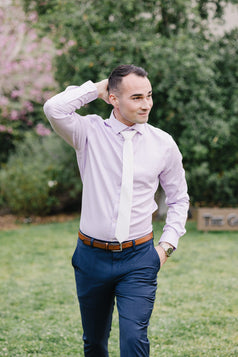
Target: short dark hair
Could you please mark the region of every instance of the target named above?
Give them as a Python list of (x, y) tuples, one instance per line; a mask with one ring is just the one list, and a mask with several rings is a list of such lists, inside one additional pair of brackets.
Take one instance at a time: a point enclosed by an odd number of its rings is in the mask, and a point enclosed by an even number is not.
[(113, 70), (110, 75), (108, 79), (108, 91), (110, 94), (112, 90), (117, 90), (119, 85), (124, 77), (130, 74), (134, 74), (141, 77), (147, 77), (148, 73), (141, 67), (137, 67), (137, 66), (130, 64), (132, 65), (120, 65)]

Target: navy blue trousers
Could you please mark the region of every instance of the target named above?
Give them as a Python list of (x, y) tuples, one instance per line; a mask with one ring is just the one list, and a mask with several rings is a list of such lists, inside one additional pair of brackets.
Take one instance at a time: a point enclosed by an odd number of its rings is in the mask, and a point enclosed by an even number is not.
[(147, 335), (147, 329), (154, 304), (157, 285), (157, 274), (160, 268), (160, 259), (154, 247), (153, 240), (149, 241), (138, 246), (134, 246), (126, 249), (121, 252), (112, 252), (84, 245), (82, 241), (78, 238), (78, 243), (72, 258), (72, 264), (74, 268), (77, 292), (81, 314), (83, 330), (84, 349), (85, 357), (108, 357), (108, 340), (110, 332), (115, 298), (119, 315), (120, 343), (120, 357), (149, 357), (149, 341)]

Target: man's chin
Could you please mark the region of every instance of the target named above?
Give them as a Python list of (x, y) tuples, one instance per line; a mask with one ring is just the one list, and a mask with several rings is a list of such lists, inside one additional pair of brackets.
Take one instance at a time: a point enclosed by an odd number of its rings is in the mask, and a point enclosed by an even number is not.
[(142, 124), (147, 122), (149, 117), (148, 115), (140, 115), (142, 116), (138, 117), (136, 122), (139, 124)]

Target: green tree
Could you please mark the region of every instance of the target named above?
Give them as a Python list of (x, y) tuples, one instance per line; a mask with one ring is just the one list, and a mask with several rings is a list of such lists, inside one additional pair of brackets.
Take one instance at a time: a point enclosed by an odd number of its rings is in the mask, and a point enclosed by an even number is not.
[[(92, 0), (73, 1), (59, 0), (44, 2), (25, 0), (25, 9), (36, 9), (40, 17), (42, 29), (53, 36), (59, 54), (55, 59), (55, 77), (62, 89), (69, 84), (80, 84), (89, 79), (97, 81), (108, 76), (111, 69), (121, 63), (133, 63), (144, 67), (148, 72), (153, 88), (154, 106), (150, 119), (151, 123), (169, 132), (178, 143), (184, 157), (184, 163), (187, 175), (192, 204), (237, 205), (238, 169), (238, 150), (235, 134), (237, 130), (237, 30), (219, 40), (210, 33), (208, 19), (210, 14), (213, 18), (222, 19), (226, 1), (215, 0), (211, 1), (165, 0), (156, 1), (130, 0), (96, 2)], [(98, 100), (87, 106), (85, 112), (98, 112), (104, 115), (109, 113), (108, 106)]]

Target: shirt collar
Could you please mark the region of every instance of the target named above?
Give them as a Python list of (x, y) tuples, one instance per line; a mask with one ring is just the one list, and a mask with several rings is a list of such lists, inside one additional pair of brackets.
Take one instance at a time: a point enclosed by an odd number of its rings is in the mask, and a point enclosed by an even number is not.
[(120, 133), (122, 131), (127, 129), (128, 128), (134, 129), (135, 130), (141, 134), (143, 134), (145, 128), (145, 124), (139, 124), (137, 123), (130, 127), (129, 127), (121, 122), (115, 118), (113, 111), (112, 110), (110, 117), (104, 121), (106, 125), (110, 126), (116, 134)]

